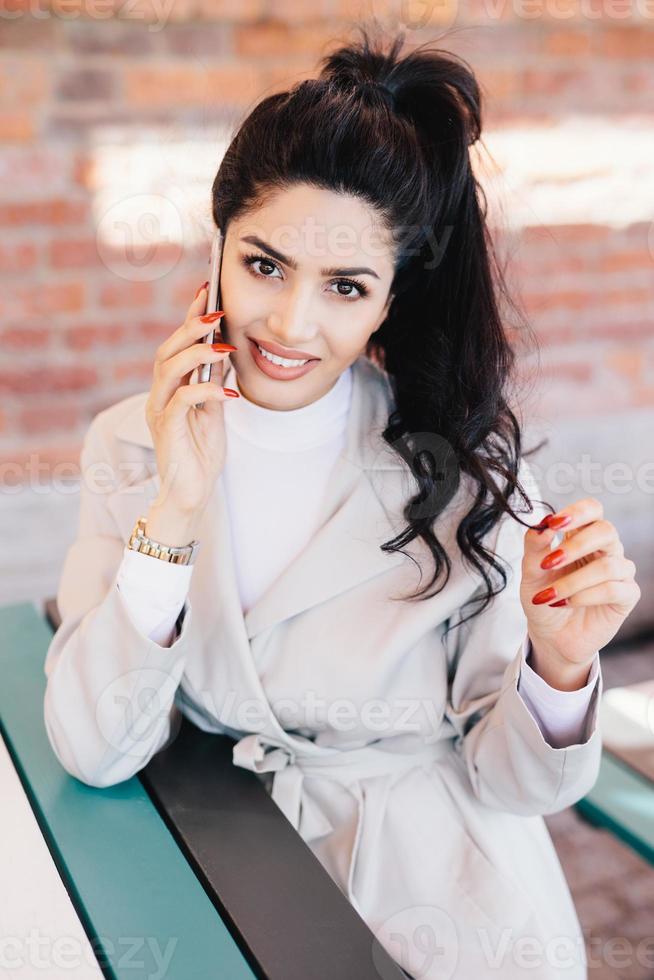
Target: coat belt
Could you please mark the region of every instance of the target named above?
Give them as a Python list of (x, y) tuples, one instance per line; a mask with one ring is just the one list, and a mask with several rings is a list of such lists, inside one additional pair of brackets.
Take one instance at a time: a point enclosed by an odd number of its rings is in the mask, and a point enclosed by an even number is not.
[(334, 826), (310, 796), (302, 793), (304, 776), (318, 776), (337, 780), (350, 789), (358, 800), (358, 818), (348, 875), (348, 897), (358, 912), (362, 914), (352, 889), (362, 829), (366, 826), (367, 839), (371, 847), (381, 831), (390, 780), (381, 780), (363, 793), (359, 781), (374, 776), (391, 775), (429, 764), (453, 753), (453, 739), (442, 739), (411, 751), (398, 752), (384, 750), (373, 744), (353, 749), (334, 750), (322, 749), (309, 742), (315, 752), (297, 752), (288, 745), (276, 743), (257, 732), (243, 737), (233, 746), (233, 763), (258, 773), (274, 772), (271, 797), (304, 840), (308, 842), (331, 832)]

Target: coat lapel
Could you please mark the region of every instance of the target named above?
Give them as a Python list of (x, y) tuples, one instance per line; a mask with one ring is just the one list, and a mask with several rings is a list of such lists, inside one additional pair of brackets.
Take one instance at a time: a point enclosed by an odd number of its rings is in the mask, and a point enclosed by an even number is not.
[[(353, 364), (353, 390), (344, 448), (332, 471), (325, 494), (325, 522), (298, 557), (286, 568), (243, 617), (238, 593), (229, 518), (222, 477), (215, 482), (213, 499), (205, 511), (198, 536), (208, 546), (199, 550), (192, 586), (200, 587), (199, 574), (210, 576), (213, 583), (220, 583), (222, 615), (233, 615), (242, 619), (249, 639), (306, 609), (356, 586), (374, 576), (386, 572), (407, 560), (401, 553), (382, 552), (379, 546), (399, 533), (406, 523), (401, 512), (412, 490), (408, 468), (380, 436), (395, 402), (387, 376), (363, 354)], [(154, 456), (152, 438), (144, 416), (145, 395), (138, 395), (131, 411), (124, 416), (114, 432), (118, 438), (149, 448)], [(160, 482), (157, 475), (146, 480), (154, 498)], [(137, 513), (140, 499), (128, 509)]]

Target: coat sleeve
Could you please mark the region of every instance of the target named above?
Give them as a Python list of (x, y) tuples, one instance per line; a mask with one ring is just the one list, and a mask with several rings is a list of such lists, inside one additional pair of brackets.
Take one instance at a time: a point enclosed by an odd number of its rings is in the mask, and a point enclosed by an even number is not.
[(163, 647), (149, 638), (136, 626), (117, 584), (125, 544), (106, 504), (106, 495), (95, 490), (87, 475), (92, 464), (109, 460), (97, 415), (86, 433), (80, 457), (81, 480), (78, 536), (66, 553), (56, 598), (62, 621), (48, 646), (44, 666), (47, 679), (43, 705), (45, 729), (54, 753), (66, 771), (90, 786), (105, 787), (126, 780), (144, 767), (153, 755), (175, 736), (181, 716), (174, 699), (187, 658), (192, 617), (191, 603), (186, 599), (178, 620), (179, 634), (170, 647)]
[[(599, 665), (597, 683), (590, 700), (583, 736), (579, 742), (556, 747), (548, 742), (517, 689), (528, 623), (520, 601), (521, 567), (526, 529), (509, 515), (500, 520), (492, 550), (504, 561), (508, 584), (484, 611), (446, 634), (449, 677), (445, 717), (455, 731), (455, 750), (466, 770), (475, 796), (488, 807), (523, 815), (544, 815), (558, 812), (577, 802), (590, 791), (598, 777), (602, 751), (599, 710), (603, 687), (602, 671)], [(533, 512), (520, 514), (531, 525), (539, 522), (549, 511), (536, 499), (541, 497), (528, 465), (522, 460), (521, 481), (533, 504)], [(469, 616), (475, 605), (457, 611), (452, 623)], [(479, 595), (486, 591), (479, 588), (474, 594)], [(524, 505), (513, 510), (524, 511)]]

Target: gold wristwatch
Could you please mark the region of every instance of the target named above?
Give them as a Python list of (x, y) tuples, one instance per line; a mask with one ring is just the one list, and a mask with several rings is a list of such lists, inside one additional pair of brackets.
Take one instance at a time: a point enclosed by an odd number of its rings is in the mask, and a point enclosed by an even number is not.
[(173, 563), (190, 565), (194, 563), (195, 556), (200, 543), (197, 539), (184, 546), (171, 546), (156, 541), (146, 535), (146, 517), (142, 516), (136, 521), (128, 542), (128, 547), (133, 550)]

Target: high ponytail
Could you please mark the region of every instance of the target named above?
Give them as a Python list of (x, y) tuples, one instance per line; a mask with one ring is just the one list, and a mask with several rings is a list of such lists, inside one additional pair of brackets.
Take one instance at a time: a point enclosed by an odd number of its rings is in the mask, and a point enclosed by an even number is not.
[[(386, 319), (369, 339), (365, 353), (388, 373), (396, 403), (382, 436), (407, 464), (419, 488), (403, 510), (408, 526), (381, 550), (397, 552), (419, 536), (426, 543), (435, 564), (433, 577), (421, 591), (404, 599), (421, 599), (446, 569), (439, 593), (449, 579), (451, 563), (432, 526), (453, 497), (463, 476), (471, 483), (473, 503), (456, 530), (456, 539), (463, 557), (482, 578), (486, 590), (475, 616), (506, 586), (506, 571), (482, 542), (506, 513), (528, 527), (512, 506), (519, 495), (531, 511), (531, 502), (517, 478), (522, 451), (520, 426), (508, 403), (507, 391), (515, 359), (503, 325), (499, 301), (518, 314), (499, 269), (486, 222), (486, 200), (471, 168), (469, 148), (481, 138), (483, 101), (478, 83), (467, 63), (450, 53), (422, 45), (402, 56), (405, 33), (396, 34), (387, 48), (367, 27), (358, 26), (361, 37), (323, 57), (319, 75), (262, 100), (245, 119), (225, 155), (213, 185), (213, 217), (220, 228), (249, 211), (269, 195), (299, 183), (356, 195), (374, 208), (397, 242), (391, 302)], [(498, 572), (503, 582), (496, 590), (488, 569)]]

